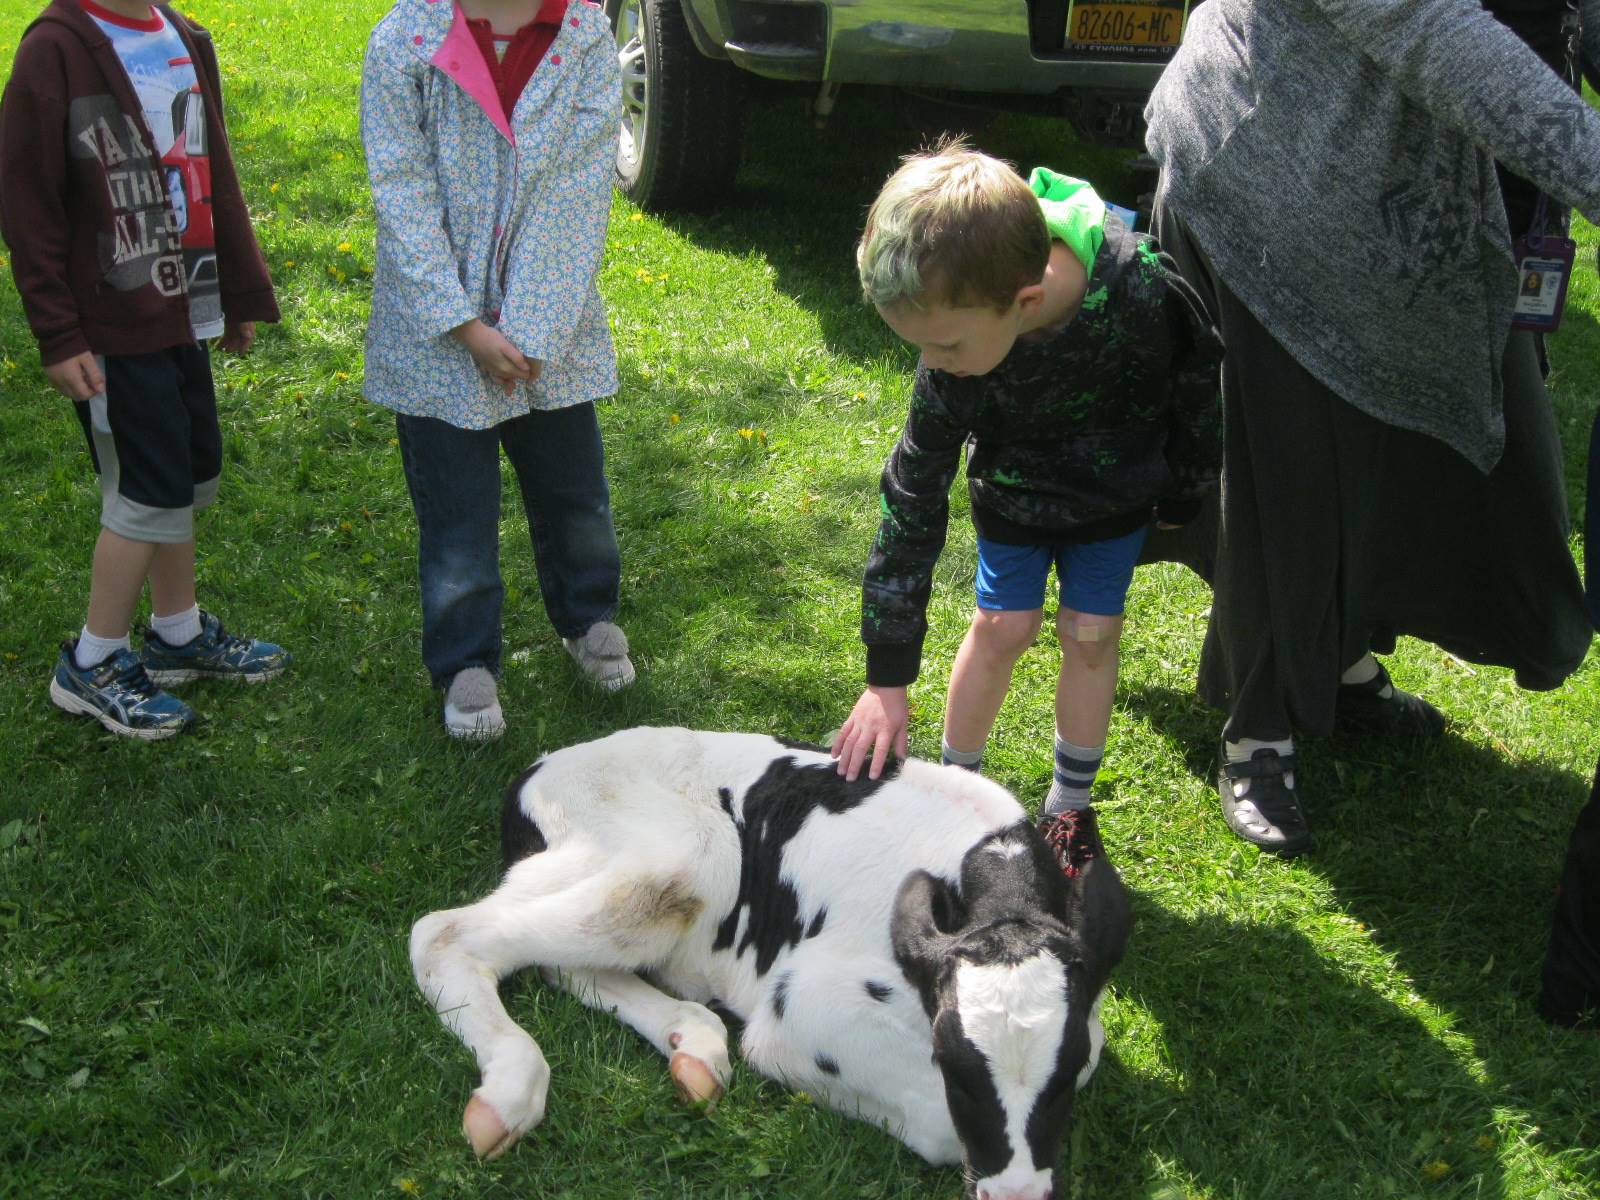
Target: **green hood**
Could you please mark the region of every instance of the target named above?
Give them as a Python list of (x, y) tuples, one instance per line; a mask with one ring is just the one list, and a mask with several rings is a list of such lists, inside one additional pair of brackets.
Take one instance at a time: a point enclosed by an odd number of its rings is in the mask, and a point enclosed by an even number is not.
[(1051, 236), (1067, 245), (1090, 273), (1104, 239), (1105, 204), (1088, 182), (1061, 174), (1044, 167), (1035, 167), (1029, 177), (1029, 186), (1038, 198)]

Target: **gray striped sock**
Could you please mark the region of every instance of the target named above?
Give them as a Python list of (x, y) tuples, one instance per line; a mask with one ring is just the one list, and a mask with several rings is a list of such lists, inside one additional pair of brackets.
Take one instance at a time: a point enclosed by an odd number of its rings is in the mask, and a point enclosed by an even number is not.
[(1090, 803), (1090, 790), (1104, 755), (1104, 744), (1097, 747), (1082, 747), (1065, 740), (1058, 733), (1055, 739), (1053, 783), (1043, 805), (1045, 814), (1058, 813), (1066, 810), (1087, 808)]
[(984, 751), (984, 747), (980, 746), (976, 751), (961, 751), (953, 749), (947, 742), (942, 742), (941, 751), (941, 760), (943, 765), (954, 765), (976, 773), (981, 770)]

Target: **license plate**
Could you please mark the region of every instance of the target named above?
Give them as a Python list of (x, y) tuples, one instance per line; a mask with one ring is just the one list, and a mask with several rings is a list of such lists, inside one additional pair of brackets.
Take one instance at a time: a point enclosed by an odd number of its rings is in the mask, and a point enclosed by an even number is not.
[(1189, 4), (1187, 0), (1072, 0), (1067, 14), (1066, 41), (1067, 49), (1082, 48), (1143, 51), (1148, 52), (1175, 49), (1180, 43)]

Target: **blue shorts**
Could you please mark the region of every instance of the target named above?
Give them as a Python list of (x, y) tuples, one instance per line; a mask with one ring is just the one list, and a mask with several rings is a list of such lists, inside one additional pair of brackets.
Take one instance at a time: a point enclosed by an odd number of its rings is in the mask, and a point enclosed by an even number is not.
[(979, 537), (976, 597), (980, 609), (1004, 611), (1030, 611), (1042, 608), (1050, 566), (1055, 564), (1062, 606), (1091, 615), (1118, 616), (1124, 612), (1125, 599), (1145, 536), (1145, 526), (1121, 537), (1089, 543), (1064, 543), (1023, 546), (998, 543)]

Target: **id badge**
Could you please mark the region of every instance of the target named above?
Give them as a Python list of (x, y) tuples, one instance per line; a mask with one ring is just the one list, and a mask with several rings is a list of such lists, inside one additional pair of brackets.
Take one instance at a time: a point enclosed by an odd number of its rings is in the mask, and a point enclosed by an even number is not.
[(1572, 239), (1560, 236), (1530, 236), (1516, 240), (1514, 254), (1518, 267), (1518, 291), (1511, 328), (1548, 332), (1556, 330), (1561, 322), (1567, 290), (1576, 254), (1576, 245)]

